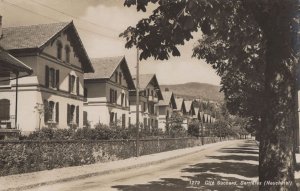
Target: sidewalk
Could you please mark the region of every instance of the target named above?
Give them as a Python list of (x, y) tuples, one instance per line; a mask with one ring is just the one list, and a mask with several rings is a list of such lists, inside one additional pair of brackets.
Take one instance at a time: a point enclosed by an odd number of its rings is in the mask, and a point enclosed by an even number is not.
[(81, 179), (93, 176), (96, 176), (123, 171), (130, 169), (143, 167), (164, 162), (173, 159), (196, 153), (211, 147), (219, 146), (224, 145), (230, 145), (230, 144), (243, 141), (244, 140), (235, 140), (231, 141), (227, 141), (189, 148), (181, 149), (149, 155), (141, 156), (137, 158), (136, 157), (123, 160), (88, 165), (71, 167), (42, 171), (30, 173), (22, 174), (0, 177), (0, 191), (9, 190), (14, 190), (27, 189), (43, 185), (55, 184), (56, 183), (74, 180)]

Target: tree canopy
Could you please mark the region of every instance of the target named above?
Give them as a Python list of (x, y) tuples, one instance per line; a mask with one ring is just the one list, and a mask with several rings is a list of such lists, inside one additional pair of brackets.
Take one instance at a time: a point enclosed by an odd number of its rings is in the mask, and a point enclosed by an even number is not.
[[(171, 56), (180, 56), (179, 46), (192, 39), (195, 33), (201, 33), (201, 37), (193, 50), (193, 56), (204, 60), (215, 69), (221, 78), (221, 83), (228, 109), (231, 113), (250, 118), (259, 127), (260, 145), (260, 181), (268, 180), (275, 181), (294, 181), (293, 166), (294, 160), (291, 153), (295, 152), (293, 147), (296, 124), (297, 106), (295, 100), (297, 100), (296, 75), (297, 57), (296, 53), (297, 43), (296, 36), (299, 20), (296, 15), (297, 11), (297, 0), (213, 0), (125, 0), (124, 5), (129, 7), (135, 5), (138, 11), (145, 11), (149, 3), (154, 3), (158, 6), (149, 17), (141, 20), (134, 27), (130, 26), (121, 34), (127, 41), (125, 47), (130, 48), (135, 46), (141, 50), (140, 59), (146, 59), (150, 57), (162, 60), (167, 59)], [(271, 186), (260, 186), (261, 190), (279, 189)], [(295, 182), (290, 189), (295, 189)]]

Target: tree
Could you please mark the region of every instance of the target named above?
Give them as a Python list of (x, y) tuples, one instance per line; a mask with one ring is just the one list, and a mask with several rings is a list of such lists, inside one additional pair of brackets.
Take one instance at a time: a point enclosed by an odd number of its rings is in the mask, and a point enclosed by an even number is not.
[[(158, 3), (158, 6), (149, 17), (139, 21), (135, 27), (129, 27), (120, 35), (127, 39), (126, 48), (136, 46), (141, 50), (140, 59), (146, 59), (151, 57), (162, 60), (167, 59), (171, 56), (181, 56), (177, 47), (193, 38), (193, 33), (201, 30), (202, 36), (194, 50), (193, 56), (203, 59), (215, 69), (221, 78), (222, 89), (230, 112), (245, 117), (249, 117), (256, 124), (260, 139), (259, 174), (260, 190), (296, 190), (296, 185), (294, 179), (295, 150), (293, 142), (297, 121), (297, 112), (296, 71), (297, 57), (295, 49), (296, 29), (296, 16), (297, 0), (239, 0), (231, 1), (209, 0), (149, 0), (139, 1), (125, 0), (124, 5), (129, 6), (136, 5), (138, 11), (145, 11), (148, 3)], [(292, 181), (292, 186), (283, 184), (279, 186), (262, 184), (266, 181), (279, 182)]]
[(168, 125), (166, 130), (168, 135), (170, 135), (172, 137), (182, 137), (186, 135), (186, 131), (182, 125), (184, 120), (183, 116), (182, 116), (177, 112), (173, 112), (168, 122), (170, 124)]

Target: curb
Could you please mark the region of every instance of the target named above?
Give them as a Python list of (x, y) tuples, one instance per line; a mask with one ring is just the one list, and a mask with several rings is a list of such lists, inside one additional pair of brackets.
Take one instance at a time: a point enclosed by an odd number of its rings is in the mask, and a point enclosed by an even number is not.
[[(170, 157), (169, 157), (162, 159), (143, 163), (135, 165), (132, 165), (124, 167), (113, 169), (95, 172), (88, 173), (60, 179), (56, 180), (47, 181), (39, 183), (11, 188), (8, 188), (0, 191), (8, 191), (25, 190), (42, 186), (50, 185), (58, 183), (60, 183), (77, 180), (79, 179), (83, 179), (95, 176), (99, 176), (104, 175), (111, 174), (128, 170), (140, 168), (152, 165), (159, 164), (165, 162), (169, 160), (172, 160), (186, 156), (196, 154), (208, 148), (199, 148), (199, 150), (189, 152)], [(234, 141), (232, 140), (228, 140), (226, 141), (221, 141), (223, 142)], [(205, 145), (203, 145), (198, 146), (201, 147)], [(204, 144), (207, 145), (211, 145), (209, 144)], [(192, 147), (187, 147), (190, 148), (194, 148)], [(216, 143), (220, 143), (222, 142), (218, 142)]]

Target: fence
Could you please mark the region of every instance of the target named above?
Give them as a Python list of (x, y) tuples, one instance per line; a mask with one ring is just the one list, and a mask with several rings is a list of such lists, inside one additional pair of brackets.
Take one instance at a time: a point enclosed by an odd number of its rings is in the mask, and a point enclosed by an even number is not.
[[(81, 140), (71, 141), (31, 141), (0, 141), (0, 176), (46, 170), (71, 166), (75, 166), (106, 162), (134, 157), (136, 153), (136, 140), (120, 140), (98, 141), (85, 141)], [(146, 155), (161, 152), (207, 144), (227, 140), (229, 138), (207, 137), (203, 137), (203, 139), (191, 138), (178, 138), (156, 139), (150, 139), (140, 140), (139, 145), (139, 149), (140, 155)]]

